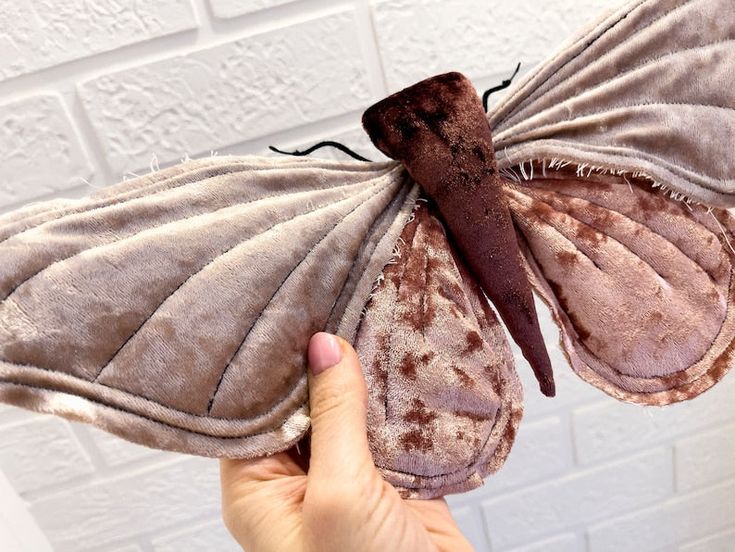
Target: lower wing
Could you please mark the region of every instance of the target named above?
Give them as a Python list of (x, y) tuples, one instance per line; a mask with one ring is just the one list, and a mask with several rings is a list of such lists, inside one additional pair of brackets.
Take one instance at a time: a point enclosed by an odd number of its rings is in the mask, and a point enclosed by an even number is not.
[(649, 405), (663, 405), (692, 398), (718, 382), (730, 368), (735, 354), (735, 283), (732, 278), (735, 255), (732, 245), (735, 220), (727, 211), (673, 200), (647, 182), (614, 175), (560, 170), (553, 173), (537, 166), (534, 179), (507, 185), (506, 192), (534, 288), (550, 307), (561, 332), (561, 342), (573, 369), (588, 382), (620, 400)]

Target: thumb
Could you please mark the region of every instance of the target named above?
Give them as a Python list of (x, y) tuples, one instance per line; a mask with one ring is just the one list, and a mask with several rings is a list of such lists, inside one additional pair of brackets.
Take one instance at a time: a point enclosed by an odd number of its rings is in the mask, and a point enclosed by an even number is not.
[(356, 477), (374, 471), (374, 465), (368, 446), (366, 421), (367, 405), (367, 390), (357, 354), (349, 343), (338, 337), (321, 332), (312, 336), (308, 349), (310, 410), (312, 419), (311, 454), (309, 473), (310, 480), (354, 482)]

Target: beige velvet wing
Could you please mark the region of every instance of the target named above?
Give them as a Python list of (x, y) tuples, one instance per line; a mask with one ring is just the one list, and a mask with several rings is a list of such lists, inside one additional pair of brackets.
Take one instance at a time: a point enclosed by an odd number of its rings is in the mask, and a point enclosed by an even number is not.
[(154, 447), (211, 456), (249, 457), (280, 451), (295, 442), (309, 427), (304, 353), (311, 333), (325, 329), (352, 341), (365, 302), (373, 284), (391, 255), (418, 192), (399, 165), (260, 158), (221, 157), (189, 162), (97, 192), (88, 198), (35, 205), (0, 219), (0, 401), (90, 422), (128, 439)]
[(509, 169), (531, 161), (570, 162), (588, 171), (597, 168), (642, 175), (671, 189), (674, 196), (682, 195), (705, 204), (726, 207), (735, 206), (735, 15), (732, 0), (634, 0), (588, 28), (542, 65), (536, 68), (489, 113), (500, 170)]
[(733, 232), (735, 221), (727, 211), (674, 201), (644, 180), (630, 180), (623, 176), (595, 175), (580, 177), (572, 170), (551, 172), (527, 182), (506, 185), (506, 193), (534, 286), (549, 305), (561, 331), (561, 342), (573, 369), (585, 380), (621, 400), (650, 405), (661, 405), (692, 398), (718, 382), (732, 365), (735, 352), (735, 298)]

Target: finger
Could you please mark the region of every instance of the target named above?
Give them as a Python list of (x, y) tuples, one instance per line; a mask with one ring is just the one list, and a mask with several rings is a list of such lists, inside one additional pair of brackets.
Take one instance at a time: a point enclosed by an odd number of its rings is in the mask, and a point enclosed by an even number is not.
[(312, 422), (310, 472), (309, 481), (323, 479), (331, 482), (353, 482), (358, 475), (375, 471), (368, 445), (366, 421), (367, 405), (367, 389), (358, 358), (354, 350), (346, 341), (326, 333), (318, 333), (311, 337), (308, 350), (310, 407)]
[(406, 500), (405, 503), (417, 517), (431, 536), (432, 540), (440, 551), (472, 552), (474, 549), (458, 528), (446, 501), (442, 498), (427, 500)]
[(245, 549), (262, 550), (276, 550), (269, 545), (274, 533), (296, 539), (301, 531), (300, 505), (303, 501), (306, 485), (306, 476), (294, 461), (284, 452), (269, 457), (247, 460), (221, 459), (220, 464), (220, 474), (222, 494), (222, 510), (225, 524), (235, 538)]

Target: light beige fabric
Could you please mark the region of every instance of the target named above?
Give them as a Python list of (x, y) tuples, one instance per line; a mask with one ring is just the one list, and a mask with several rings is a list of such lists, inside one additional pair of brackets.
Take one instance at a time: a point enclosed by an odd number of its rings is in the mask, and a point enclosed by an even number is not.
[(33, 207), (0, 220), (0, 400), (87, 421), (146, 445), (212, 456), (257, 456), (288, 447), (308, 429), (304, 356), (309, 336), (323, 328), (352, 340), (368, 293), (391, 254), (418, 192), (397, 164), (340, 163), (311, 160), (219, 157), (211, 160), (192, 161), (100, 192), (88, 198)]
[(735, 7), (732, 0), (634, 0), (600, 22), (596, 22), (518, 84), (489, 114), (500, 169), (508, 169), (532, 160), (560, 160), (582, 165), (586, 174), (592, 167), (644, 174), (652, 180), (698, 202), (725, 207), (735, 206), (735, 54)]

